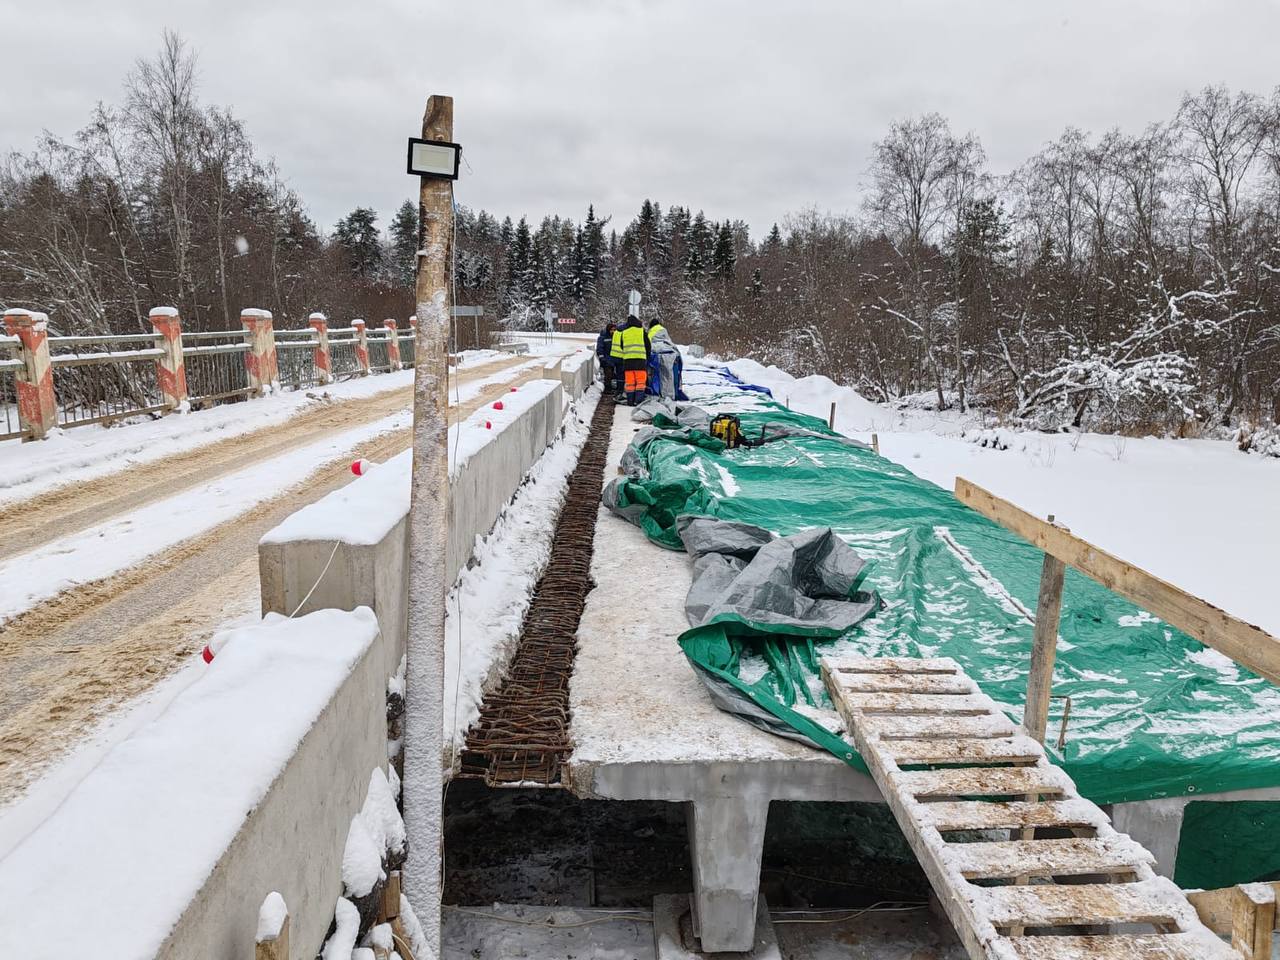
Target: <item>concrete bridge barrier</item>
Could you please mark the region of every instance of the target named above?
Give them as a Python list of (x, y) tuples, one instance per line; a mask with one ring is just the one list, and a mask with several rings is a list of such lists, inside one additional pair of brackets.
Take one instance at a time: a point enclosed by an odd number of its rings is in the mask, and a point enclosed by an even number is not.
[[(407, 628), (407, 570), (410, 451), (405, 451), (343, 488), (297, 512), (263, 537), (258, 548), (263, 613), (303, 614), (326, 607), (347, 610), (366, 605), (376, 612), (386, 644), (386, 668), (392, 672), (404, 651)], [(452, 582), (472, 555), (476, 538), (487, 534), (529, 470), (561, 430), (565, 392), (560, 380), (537, 380), (504, 397), (502, 411), (487, 405), (450, 429), (450, 532), (447, 562), (448, 582)]]

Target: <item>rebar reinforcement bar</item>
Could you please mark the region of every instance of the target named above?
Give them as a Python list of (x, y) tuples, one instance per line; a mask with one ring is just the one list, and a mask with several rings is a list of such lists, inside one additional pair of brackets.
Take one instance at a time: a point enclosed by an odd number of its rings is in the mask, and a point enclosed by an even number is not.
[(524, 784), (559, 785), (561, 762), (571, 750), (569, 735), (569, 686), (576, 650), (576, 633), (587, 594), (593, 586), (590, 574), (594, 536), (615, 404), (606, 394), (598, 401), (578, 464), (569, 479), (566, 495), (553, 537), (551, 553), (523, 621), (520, 640), (506, 679), (482, 704), (479, 721), (469, 730), (457, 777), (482, 778), (491, 786)]

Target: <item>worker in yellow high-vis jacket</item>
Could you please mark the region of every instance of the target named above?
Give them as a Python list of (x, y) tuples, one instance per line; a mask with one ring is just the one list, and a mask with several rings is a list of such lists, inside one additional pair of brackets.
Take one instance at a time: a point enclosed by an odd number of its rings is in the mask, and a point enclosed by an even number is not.
[(626, 400), (624, 381), (624, 355), (622, 341), (622, 326), (612, 325), (610, 357), (614, 373), (615, 402), (622, 402)]
[(650, 349), (649, 337), (640, 319), (632, 315), (623, 327), (620, 335), (624, 373), (626, 399), (627, 403), (634, 406), (641, 402), (647, 386), (647, 367)]

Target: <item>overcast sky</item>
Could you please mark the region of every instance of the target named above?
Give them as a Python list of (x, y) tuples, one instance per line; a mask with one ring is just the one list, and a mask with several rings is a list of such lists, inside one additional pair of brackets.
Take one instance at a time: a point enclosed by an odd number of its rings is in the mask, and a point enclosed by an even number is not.
[(469, 164), (457, 189), (458, 202), (536, 220), (549, 211), (580, 218), (589, 203), (625, 224), (645, 196), (749, 221), (756, 235), (789, 211), (812, 205), (835, 211), (856, 210), (871, 145), (893, 119), (936, 109), (958, 130), (978, 133), (995, 172), (1006, 172), (1069, 124), (1095, 132), (1117, 125), (1130, 131), (1171, 115), (1183, 90), (1217, 82), (1267, 95), (1279, 81), (1280, 3), (1263, 0), (1070, 0), (833, 0), (826, 2), (763, 0), (463, 0), (449, 4), (416, 0), (0, 0), (0, 33), (5, 39), (5, 77), (0, 98), (0, 148), (28, 150), (42, 128), (68, 138), (85, 121), (95, 100), (118, 100), (122, 78), (136, 57), (153, 54), (165, 26), (177, 30), (198, 50), (203, 99), (235, 109), (263, 155), (272, 155), (323, 229), (356, 205), (374, 206), (385, 221), (415, 186), (404, 173), (405, 139), (419, 133), (424, 97), (433, 91), (455, 96), (456, 134)]

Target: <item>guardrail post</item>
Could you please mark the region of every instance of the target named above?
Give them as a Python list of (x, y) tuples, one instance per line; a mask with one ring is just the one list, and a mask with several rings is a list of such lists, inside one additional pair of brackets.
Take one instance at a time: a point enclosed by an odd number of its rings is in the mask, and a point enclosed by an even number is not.
[(384, 327), (387, 332), (387, 346), (389, 369), (393, 371), (402, 369), (398, 340), (397, 323), (395, 319), (389, 318), (384, 321)]
[(180, 316), (176, 307), (156, 307), (151, 310), (149, 316), (156, 335), (156, 345), (162, 352), (156, 363), (157, 382), (162, 394), (166, 411), (185, 409), (188, 399), (188, 389), (186, 380)]
[(241, 320), (249, 349), (245, 356), (245, 363), (250, 391), (253, 396), (260, 396), (269, 391), (278, 389), (278, 369), (272, 315), (269, 311), (258, 309), (244, 309), (241, 313)]
[(353, 319), (352, 326), (356, 332), (354, 350), (361, 375), (369, 375), (370, 369), (366, 325), (364, 319)]
[(46, 314), (20, 309), (5, 310), (4, 321), (8, 334), (19, 338), (24, 368), (15, 378), (15, 385), (20, 423), (28, 430), (26, 439), (43, 439), (57, 424), (57, 411), (48, 343), (47, 318)]
[(317, 341), (314, 351), (314, 363), (317, 373), (317, 379), (320, 384), (327, 384), (332, 382), (331, 358), (328, 335), (327, 318), (323, 313), (315, 312), (308, 317), (309, 325), (316, 331)]

